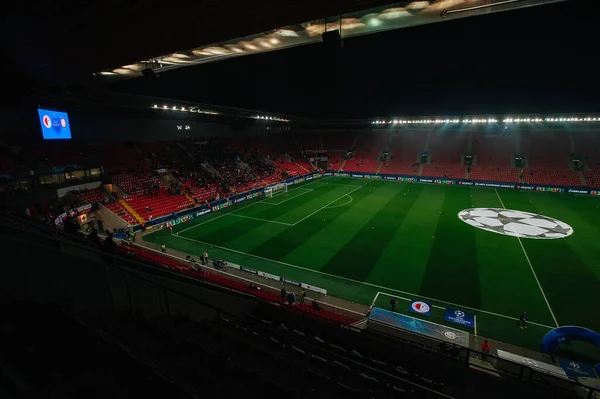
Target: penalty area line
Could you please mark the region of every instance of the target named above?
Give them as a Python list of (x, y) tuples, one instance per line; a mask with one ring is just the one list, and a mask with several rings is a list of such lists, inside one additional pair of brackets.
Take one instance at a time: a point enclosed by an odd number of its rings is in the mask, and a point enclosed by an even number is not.
[[(448, 305), (454, 307), (467, 309), (518, 322), (518, 318), (513, 317), (467, 306), (437, 299), (391, 288), (363, 281), (360, 281), (349, 278), (311, 269), (285, 262), (275, 260), (237, 250), (182, 236), (177, 236), (177, 238), (183, 239), (201, 244), (206, 245), (226, 251), (282, 265), (305, 271), (330, 277), (339, 280), (345, 280), (357, 284), (385, 290), (390, 292), (394, 292), (410, 296), (421, 299), (425, 299)], [(550, 329), (556, 328), (555, 327), (529, 321), (527, 323)], [(438, 305), (432, 305), (437, 308), (445, 309)], [(393, 295), (381, 292), (378, 294), (389, 295)], [(397, 298), (406, 299), (402, 297), (396, 296)]]
[[(528, 255), (522, 243), (521, 238), (517, 236), (517, 239), (533, 275), (537, 283), (539, 289), (541, 293), (551, 315), (556, 327), (560, 326), (556, 318), (547, 298), (539, 280)], [(497, 196), (503, 209), (507, 209), (504, 204), (497, 190), (498, 189), (494, 189)]]

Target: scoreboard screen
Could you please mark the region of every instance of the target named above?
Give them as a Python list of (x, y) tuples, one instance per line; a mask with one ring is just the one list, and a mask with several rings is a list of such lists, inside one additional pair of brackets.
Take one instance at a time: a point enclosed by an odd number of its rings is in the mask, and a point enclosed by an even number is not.
[(42, 109), (38, 109), (38, 113), (43, 136), (44, 140), (67, 139), (71, 139), (71, 130), (67, 112), (54, 111)]

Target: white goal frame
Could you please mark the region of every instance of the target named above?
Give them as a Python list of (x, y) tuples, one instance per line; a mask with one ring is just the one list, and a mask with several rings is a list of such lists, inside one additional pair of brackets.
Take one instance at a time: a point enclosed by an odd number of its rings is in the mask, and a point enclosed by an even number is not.
[(288, 192), (288, 184), (286, 183), (280, 183), (275, 185), (267, 187), (264, 190), (264, 194), (266, 198), (272, 198), (274, 194), (277, 194), (283, 192)]

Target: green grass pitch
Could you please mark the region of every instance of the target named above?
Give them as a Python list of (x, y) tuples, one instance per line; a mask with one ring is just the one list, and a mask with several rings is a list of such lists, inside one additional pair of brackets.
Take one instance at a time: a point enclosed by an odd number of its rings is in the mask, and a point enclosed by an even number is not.
[[(578, 325), (600, 331), (600, 317), (597, 308), (600, 290), (600, 198), (590, 196), (455, 186), (348, 179), (331, 177), (289, 187), (289, 191), (270, 198), (263, 197), (175, 226), (172, 236), (168, 228), (146, 236), (145, 240), (198, 256), (206, 249), (211, 258), (221, 258), (255, 269), (326, 288), (329, 294), (360, 303), (389, 308), (390, 294), (399, 297), (398, 311), (407, 312), (408, 300), (423, 299), (434, 305), (431, 321), (443, 323), (443, 307), (450, 306), (472, 311), (477, 315), (477, 334), (537, 350), (543, 334), (557, 325)], [(542, 240), (506, 236), (475, 228), (461, 221), (457, 215), (461, 210), (476, 207), (504, 208), (546, 215), (568, 223), (575, 231), (567, 238)], [(522, 310), (528, 310), (530, 324), (528, 330), (520, 331), (516, 319)]]

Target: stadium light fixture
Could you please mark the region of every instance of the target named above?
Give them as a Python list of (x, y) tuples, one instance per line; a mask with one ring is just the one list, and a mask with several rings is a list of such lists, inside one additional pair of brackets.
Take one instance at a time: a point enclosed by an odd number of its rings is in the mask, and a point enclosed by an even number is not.
[(165, 106), (164, 104), (163, 109), (167, 109), (168, 108), (166, 104)]
[(175, 106), (172, 107), (173, 110), (177, 110), (177, 107)]
[(153, 108), (158, 108), (158, 106), (159, 105), (155, 104), (154, 103)]
[(186, 109), (187, 108), (183, 107), (182, 106), (181, 111), (186, 111)]

